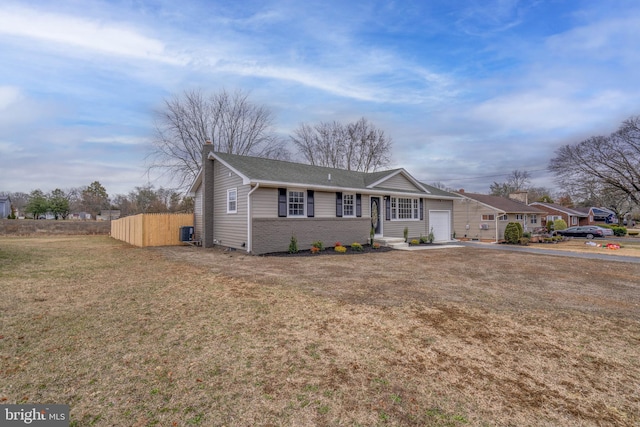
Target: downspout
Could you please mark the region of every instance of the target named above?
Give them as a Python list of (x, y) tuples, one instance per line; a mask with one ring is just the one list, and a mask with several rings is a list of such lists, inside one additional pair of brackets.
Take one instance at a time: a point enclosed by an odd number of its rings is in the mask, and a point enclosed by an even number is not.
[(502, 213), (501, 215), (496, 215), (495, 221), (496, 229), (495, 243), (499, 243), (499, 223), (498, 218), (503, 215), (506, 215), (506, 213)]
[(252, 225), (251, 204), (251, 197), (252, 193), (258, 189), (260, 184), (258, 182), (255, 187), (247, 194), (247, 253), (252, 253)]

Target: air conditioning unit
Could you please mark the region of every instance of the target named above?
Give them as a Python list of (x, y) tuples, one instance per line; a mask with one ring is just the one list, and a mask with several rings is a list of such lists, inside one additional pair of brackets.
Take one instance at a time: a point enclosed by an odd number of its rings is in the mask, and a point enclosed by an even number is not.
[(183, 242), (191, 242), (193, 239), (194, 231), (194, 227), (192, 226), (183, 226), (181, 227), (180, 228), (180, 241)]
[(489, 225), (487, 224), (480, 224), (480, 227), (478, 227), (482, 230), (487, 230), (489, 229)]

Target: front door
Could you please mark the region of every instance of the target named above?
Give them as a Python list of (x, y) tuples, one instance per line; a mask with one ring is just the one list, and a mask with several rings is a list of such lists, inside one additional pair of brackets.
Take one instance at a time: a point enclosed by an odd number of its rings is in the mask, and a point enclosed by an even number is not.
[(381, 213), (380, 204), (381, 202), (380, 197), (370, 197), (371, 209), (371, 226), (374, 230), (376, 236), (382, 236), (382, 228)]

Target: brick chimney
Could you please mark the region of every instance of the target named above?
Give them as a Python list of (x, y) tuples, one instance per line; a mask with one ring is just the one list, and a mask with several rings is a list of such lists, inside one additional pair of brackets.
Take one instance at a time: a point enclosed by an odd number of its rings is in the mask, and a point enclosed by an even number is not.
[(459, 191), (457, 191), (461, 194), (464, 194), (465, 190), (463, 189), (459, 189)]
[(509, 199), (517, 201), (528, 205), (528, 191), (517, 191), (509, 194)]
[(201, 239), (203, 247), (214, 247), (214, 241), (213, 226), (214, 218), (213, 214), (214, 192), (214, 161), (208, 158), (209, 154), (213, 151), (213, 145), (209, 139), (207, 139), (202, 150), (202, 210), (202, 224)]

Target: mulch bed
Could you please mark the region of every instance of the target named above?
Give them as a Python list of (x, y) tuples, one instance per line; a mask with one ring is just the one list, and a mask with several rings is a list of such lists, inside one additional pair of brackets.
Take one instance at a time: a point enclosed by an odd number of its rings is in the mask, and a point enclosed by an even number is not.
[(388, 252), (393, 250), (393, 248), (389, 247), (382, 246), (377, 249), (372, 248), (370, 245), (362, 245), (362, 251), (357, 251), (353, 250), (349, 247), (346, 247), (347, 251), (343, 253), (338, 252), (334, 251), (333, 247), (326, 248), (321, 251), (316, 253), (312, 253), (311, 250), (301, 250), (296, 253), (282, 252), (278, 252), (261, 255), (262, 256), (292, 257), (299, 257), (331, 255), (357, 255), (371, 253), (377, 253)]

